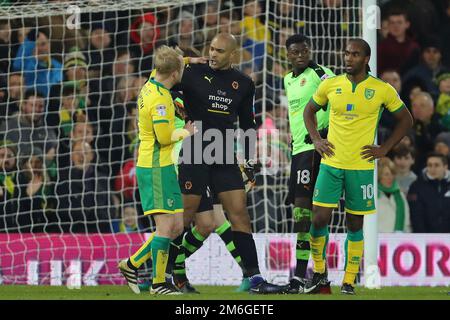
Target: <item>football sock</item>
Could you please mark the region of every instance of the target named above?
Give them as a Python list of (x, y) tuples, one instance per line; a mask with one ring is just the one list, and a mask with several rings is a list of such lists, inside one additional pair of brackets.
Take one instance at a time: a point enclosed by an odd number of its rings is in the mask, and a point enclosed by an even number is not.
[(297, 232), (296, 253), (296, 262), (297, 262), (296, 266), (295, 275), (300, 278), (305, 278), (309, 259), (310, 255), (310, 233)]
[(230, 223), (227, 219), (222, 225), (215, 230), (215, 231), (220, 237), (225, 244), (227, 249), (241, 268), (243, 270), (243, 266), (242, 259), (233, 241), (233, 234)]
[(183, 233), (173, 240), (172, 241), (169, 250), (169, 257), (168, 264), (166, 269), (166, 273), (171, 275), (176, 260), (181, 251), (181, 246), (183, 239), (184, 235), (189, 229), (185, 228)]
[(363, 233), (362, 229), (356, 232), (348, 231), (347, 236), (345, 243), (345, 273), (343, 282), (352, 285), (354, 284), (356, 276), (359, 272), (359, 268), (363, 253), (364, 247), (364, 240)]
[(142, 264), (146, 262), (150, 257), (151, 259), (151, 244), (154, 238), (155, 234), (156, 233), (151, 233), (149, 237), (145, 243), (139, 248), (137, 252), (130, 257), (127, 262), (127, 264), (131, 269), (136, 270), (140, 268)]
[(177, 257), (175, 263), (173, 270), (174, 275), (175, 275), (179, 278), (186, 274), (185, 264), (185, 260), (202, 246), (205, 239), (197, 230), (196, 227), (194, 227), (188, 231), (183, 238), (181, 247)]
[(252, 234), (237, 231), (233, 231), (233, 240), (238, 251), (241, 255), (242, 260), (246, 273), (244, 276), (249, 277), (260, 274), (259, 266), (257, 257), (257, 253), (255, 243)]
[(325, 267), (326, 251), (329, 237), (328, 226), (320, 229), (315, 229), (312, 223), (310, 230), (310, 243), (311, 253), (314, 263), (314, 273), (325, 273)]
[(170, 242), (170, 238), (155, 236), (151, 244), (152, 257), (153, 261), (153, 285), (163, 283), (165, 283), (165, 276), (166, 268), (168, 261), (168, 253)]

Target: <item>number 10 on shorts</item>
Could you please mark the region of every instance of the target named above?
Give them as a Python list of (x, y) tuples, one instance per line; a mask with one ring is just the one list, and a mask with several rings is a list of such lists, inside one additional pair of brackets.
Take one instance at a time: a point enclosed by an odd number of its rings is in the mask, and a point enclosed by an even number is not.
[(373, 199), (374, 193), (374, 191), (373, 184), (370, 184), (366, 185), (361, 185), (361, 187), (363, 194), (363, 198), (364, 200)]

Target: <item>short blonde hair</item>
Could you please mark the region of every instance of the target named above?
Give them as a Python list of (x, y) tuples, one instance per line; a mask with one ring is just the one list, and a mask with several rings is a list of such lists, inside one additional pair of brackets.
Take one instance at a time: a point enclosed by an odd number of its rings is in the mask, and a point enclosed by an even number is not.
[(155, 53), (155, 68), (157, 72), (161, 74), (168, 75), (175, 71), (180, 71), (182, 68), (182, 56), (174, 49), (165, 45), (163, 45), (157, 49)]
[(384, 169), (384, 168), (388, 168), (395, 177), (396, 173), (396, 170), (394, 162), (389, 158), (388, 157), (384, 157), (378, 160), (378, 173), (379, 177), (380, 177)]

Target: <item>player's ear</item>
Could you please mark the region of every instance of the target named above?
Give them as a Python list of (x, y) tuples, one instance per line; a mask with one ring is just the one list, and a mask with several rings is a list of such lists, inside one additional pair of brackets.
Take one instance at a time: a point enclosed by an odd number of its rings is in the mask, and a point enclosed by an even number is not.
[(237, 48), (236, 48), (234, 49), (233, 49), (230, 55), (231, 60), (233, 63), (238, 61), (238, 58), (237, 60), (239, 52)]

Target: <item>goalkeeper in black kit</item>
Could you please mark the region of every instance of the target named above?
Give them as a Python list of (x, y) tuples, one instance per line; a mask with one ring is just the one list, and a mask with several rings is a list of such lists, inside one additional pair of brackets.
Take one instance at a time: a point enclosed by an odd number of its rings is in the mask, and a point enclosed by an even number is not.
[[(250, 292), (259, 294), (282, 293), (287, 289), (283, 286), (279, 286), (266, 282), (260, 273), (255, 243), (252, 234), (249, 214), (247, 210), (247, 197), (241, 171), (235, 152), (234, 132), (238, 119), (240, 129), (247, 133), (252, 131), (256, 138), (256, 124), (254, 118), (253, 104), (255, 89), (253, 81), (241, 72), (233, 68), (231, 61), (238, 52), (236, 39), (230, 34), (220, 33), (211, 41), (208, 64), (191, 64), (186, 66), (180, 88), (183, 92), (188, 120), (195, 121), (199, 132), (183, 143), (179, 164), (179, 183), (183, 198), (185, 227), (189, 225), (198, 209), (202, 196), (208, 187), (218, 198), (231, 223), (234, 243), (242, 259), (244, 277), (250, 278)], [(253, 179), (254, 163), (254, 148), (248, 140), (244, 148), (245, 152), (244, 171)], [(214, 227), (197, 230), (204, 239)], [(178, 237), (176, 245), (180, 245), (180, 250), (185, 250), (182, 245), (182, 237)]]

